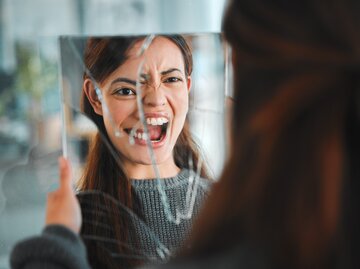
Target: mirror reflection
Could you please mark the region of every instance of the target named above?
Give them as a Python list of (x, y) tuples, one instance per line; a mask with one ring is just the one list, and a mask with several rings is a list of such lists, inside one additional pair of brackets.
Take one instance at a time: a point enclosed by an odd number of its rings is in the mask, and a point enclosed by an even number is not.
[(220, 34), (198, 35), (166, 35), (99, 37), (73, 37), (65, 36), (60, 39), (64, 124), (63, 147), (76, 169), (78, 193), (83, 216), (82, 237), (86, 244), (91, 265), (96, 268), (104, 267), (133, 266), (146, 263), (163, 262), (176, 255), (176, 250), (184, 246), (192, 224), (205, 199), (214, 179), (221, 171), (225, 153), (224, 111), (225, 95), (225, 63), (224, 48)]

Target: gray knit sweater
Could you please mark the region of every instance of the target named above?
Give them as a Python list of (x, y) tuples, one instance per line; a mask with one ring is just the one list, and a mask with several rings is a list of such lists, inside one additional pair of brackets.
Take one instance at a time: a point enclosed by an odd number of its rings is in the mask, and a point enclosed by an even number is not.
[[(159, 193), (156, 180), (132, 180), (132, 185), (141, 207), (143, 223), (146, 224), (147, 229), (139, 222), (135, 222), (135, 231), (141, 243), (141, 246), (150, 256), (155, 255), (159, 256), (159, 245), (163, 245), (173, 254), (177, 248), (182, 247), (184, 241), (190, 232), (191, 224), (198, 213), (202, 203), (210, 186), (210, 181), (205, 179), (200, 178), (196, 193), (196, 197), (191, 218), (183, 220), (179, 223), (169, 221), (166, 215), (160, 193)], [(17, 244), (14, 249), (11, 256), (11, 266), (15, 269), (20, 268), (24, 269), (39, 268), (90, 268), (87, 262), (85, 248), (79, 237), (66, 228), (61, 226), (50, 226), (44, 229), (42, 235), (25, 240)], [(163, 188), (168, 199), (169, 210), (172, 216), (176, 216), (176, 210), (181, 213), (187, 213), (186, 199), (189, 185), (189, 180), (190, 172), (184, 168), (176, 177), (162, 179)]]
[[(182, 247), (190, 232), (192, 223), (198, 214), (208, 191), (210, 184), (210, 180), (199, 178), (197, 188), (192, 195), (196, 196), (192, 207), (190, 198), (186, 202), (188, 192), (192, 189), (189, 185), (189, 178), (193, 176), (188, 169), (183, 169), (176, 177), (161, 179), (162, 186), (167, 199), (168, 211), (164, 210), (164, 203), (158, 188), (158, 184), (157, 180), (132, 180), (132, 185), (136, 195), (142, 208), (144, 224), (149, 228), (146, 228), (142, 225), (135, 225), (135, 231), (139, 238), (143, 248), (151, 257), (159, 256), (159, 247), (163, 245), (168, 249), (172, 256), (175, 254), (176, 250)], [(182, 215), (182, 219), (177, 224), (176, 218)]]

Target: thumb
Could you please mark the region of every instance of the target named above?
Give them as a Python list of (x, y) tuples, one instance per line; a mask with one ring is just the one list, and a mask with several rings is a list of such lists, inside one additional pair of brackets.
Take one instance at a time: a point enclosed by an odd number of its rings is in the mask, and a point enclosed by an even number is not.
[(60, 157), (59, 160), (59, 164), (60, 182), (60, 189), (65, 188), (72, 188), (71, 171), (71, 169), (69, 161), (63, 157)]

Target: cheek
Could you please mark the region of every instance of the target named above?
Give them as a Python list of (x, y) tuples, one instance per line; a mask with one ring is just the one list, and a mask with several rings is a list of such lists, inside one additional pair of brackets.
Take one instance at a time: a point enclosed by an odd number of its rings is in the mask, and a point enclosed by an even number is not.
[(189, 105), (189, 95), (187, 90), (185, 89), (182, 90), (175, 93), (171, 95), (171, 103), (174, 113), (175, 116), (183, 116), (185, 117), (188, 111)]
[(107, 128), (114, 124), (117, 126), (121, 125), (128, 118), (135, 112), (136, 112), (136, 102), (130, 101), (108, 100), (107, 99), (106, 105), (107, 103), (108, 111), (109, 113), (104, 112), (104, 118), (105, 124)]

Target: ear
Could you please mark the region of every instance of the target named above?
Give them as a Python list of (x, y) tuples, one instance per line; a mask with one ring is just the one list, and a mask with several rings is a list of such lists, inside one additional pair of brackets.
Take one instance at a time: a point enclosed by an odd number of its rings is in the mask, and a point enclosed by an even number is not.
[(188, 92), (190, 92), (192, 84), (192, 80), (191, 76), (188, 76), (187, 79), (187, 84)]
[(87, 78), (86, 80), (85, 78), (83, 85), (83, 89), (95, 113), (102, 116), (103, 115), (102, 106), (102, 105), (96, 93), (94, 85), (91, 79)]

